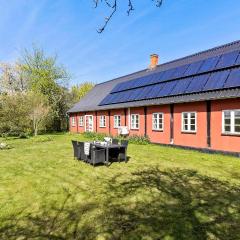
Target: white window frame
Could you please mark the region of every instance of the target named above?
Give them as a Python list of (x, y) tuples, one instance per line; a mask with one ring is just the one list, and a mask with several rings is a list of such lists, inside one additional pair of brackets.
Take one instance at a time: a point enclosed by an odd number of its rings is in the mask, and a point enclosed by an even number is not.
[(84, 125), (84, 117), (83, 116), (79, 116), (79, 127), (83, 127)]
[[(240, 132), (236, 132), (235, 129), (235, 113), (236, 111), (240, 111), (240, 109), (231, 109), (229, 110), (223, 110), (222, 113), (222, 134), (235, 135), (240, 135)], [(230, 131), (225, 131), (225, 112), (230, 112)]]
[(101, 115), (100, 118), (99, 127), (101, 128), (105, 128), (106, 126), (106, 116), (105, 115)]
[(117, 129), (121, 126), (121, 115), (114, 115), (114, 128)]
[[(164, 129), (164, 113), (160, 112), (154, 112), (156, 113), (152, 113), (152, 130), (155, 131), (163, 131)], [(158, 116), (157, 117), (156, 120), (157, 118), (157, 127), (154, 127), (154, 122), (155, 118), (154, 115)], [(159, 127), (160, 123), (160, 118), (162, 122), (162, 127)]]
[(76, 126), (76, 117), (74, 115), (71, 119), (71, 126), (74, 127)]
[[(138, 130), (140, 127), (140, 115), (138, 114), (131, 114), (131, 129), (134, 130)], [(137, 121), (137, 117), (138, 119), (138, 124)]]
[[(182, 112), (182, 127), (181, 129), (183, 133), (196, 133), (197, 131), (197, 112), (193, 111), (189, 111), (191, 112)], [(191, 130), (191, 114), (195, 114), (195, 130)], [(188, 123), (187, 124), (187, 128), (189, 129), (185, 129), (184, 119), (184, 115), (187, 114)]]

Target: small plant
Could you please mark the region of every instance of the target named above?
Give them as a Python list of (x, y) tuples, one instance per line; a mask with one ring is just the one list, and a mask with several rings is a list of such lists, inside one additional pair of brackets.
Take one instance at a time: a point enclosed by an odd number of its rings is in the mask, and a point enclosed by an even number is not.
[(29, 138), (29, 135), (26, 133), (20, 133), (19, 136), (20, 139), (25, 139)]
[(7, 150), (12, 148), (9, 144), (5, 143), (0, 143), (0, 150)]
[(145, 145), (150, 143), (149, 137), (147, 136), (143, 136), (133, 135), (128, 137), (129, 143), (137, 144), (141, 145)]
[(84, 132), (83, 135), (84, 137), (89, 139), (103, 141), (105, 137), (109, 136), (103, 133), (88, 132)]

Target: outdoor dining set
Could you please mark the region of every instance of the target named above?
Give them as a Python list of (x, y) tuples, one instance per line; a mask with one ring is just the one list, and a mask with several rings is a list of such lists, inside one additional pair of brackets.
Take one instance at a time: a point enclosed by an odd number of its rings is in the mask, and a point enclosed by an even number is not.
[(114, 139), (107, 137), (103, 139), (106, 141), (81, 142), (73, 140), (72, 139), (72, 143), (74, 152), (74, 158), (91, 164), (94, 166), (97, 164), (102, 163), (106, 165), (110, 165), (108, 164), (113, 161), (111, 160), (123, 161), (127, 162), (127, 156), (128, 140), (122, 140)]

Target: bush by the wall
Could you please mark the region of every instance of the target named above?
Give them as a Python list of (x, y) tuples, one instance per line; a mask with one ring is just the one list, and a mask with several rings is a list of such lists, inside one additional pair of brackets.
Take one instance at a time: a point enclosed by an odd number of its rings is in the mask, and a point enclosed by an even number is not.
[[(125, 138), (120, 136), (114, 137), (110, 136), (110, 137), (119, 139), (120, 140), (126, 139), (129, 140), (129, 143), (145, 145), (150, 143), (148, 136), (144, 136), (132, 135), (133, 136), (125, 137)], [(85, 132), (84, 131), (83, 136), (88, 139), (95, 140), (104, 141), (104, 137), (108, 137), (109, 135), (103, 133), (89, 132)]]

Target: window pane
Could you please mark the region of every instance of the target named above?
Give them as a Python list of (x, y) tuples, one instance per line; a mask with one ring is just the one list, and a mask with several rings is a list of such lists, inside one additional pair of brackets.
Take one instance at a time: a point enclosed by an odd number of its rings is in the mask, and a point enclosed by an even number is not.
[(184, 130), (188, 130), (188, 125), (184, 125)]
[(191, 113), (191, 118), (195, 118), (195, 113)]
[(224, 121), (225, 125), (230, 125), (230, 119), (225, 119)]
[(235, 126), (235, 131), (236, 133), (240, 133), (240, 125), (236, 125), (238, 126)]
[(227, 125), (224, 127), (225, 131), (226, 132), (230, 132), (230, 126)]
[(235, 117), (240, 118), (240, 111), (235, 111)]
[(230, 111), (224, 111), (224, 117), (226, 118), (230, 118), (231, 114)]
[(195, 125), (191, 125), (191, 131), (195, 131)]
[(238, 119), (235, 119), (235, 123), (236, 125), (240, 125), (240, 119), (236, 118)]
[(195, 119), (191, 119), (191, 124), (195, 125)]

